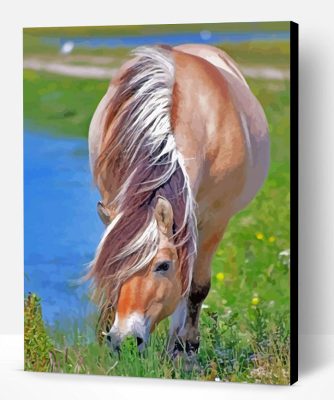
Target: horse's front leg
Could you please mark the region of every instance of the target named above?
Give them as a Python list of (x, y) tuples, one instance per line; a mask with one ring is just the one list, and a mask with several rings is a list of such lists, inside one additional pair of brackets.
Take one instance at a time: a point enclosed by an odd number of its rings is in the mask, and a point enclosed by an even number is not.
[(189, 355), (192, 355), (198, 351), (200, 341), (199, 322), (202, 305), (209, 292), (211, 283), (211, 261), (217, 247), (223, 235), (227, 222), (217, 230), (209, 232), (204, 232), (199, 236), (200, 240), (197, 258), (194, 267), (191, 287), (188, 297), (181, 302), (172, 317), (170, 332), (169, 350), (173, 357), (177, 356), (180, 352), (185, 352)]
[(205, 282), (200, 283), (192, 282), (190, 293), (187, 302), (187, 313), (186, 318), (183, 329), (181, 330), (180, 335), (181, 343), (178, 339), (175, 346), (177, 351), (185, 350), (188, 355), (192, 355), (193, 353), (197, 353), (199, 347), (200, 341), (199, 322), (202, 305), (209, 292), (210, 288), (210, 278)]

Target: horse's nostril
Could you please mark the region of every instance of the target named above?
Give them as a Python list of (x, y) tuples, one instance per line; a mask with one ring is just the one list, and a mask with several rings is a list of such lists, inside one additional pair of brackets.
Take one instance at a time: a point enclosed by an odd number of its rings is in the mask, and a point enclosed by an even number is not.
[(143, 339), (140, 337), (135, 338), (137, 339), (137, 346), (139, 346), (143, 343)]

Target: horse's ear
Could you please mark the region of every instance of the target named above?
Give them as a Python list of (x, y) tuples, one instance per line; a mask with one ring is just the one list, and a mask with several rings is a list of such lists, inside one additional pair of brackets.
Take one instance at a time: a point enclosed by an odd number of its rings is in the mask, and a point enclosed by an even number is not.
[(166, 235), (169, 237), (173, 236), (172, 235), (173, 219), (173, 212), (172, 207), (170, 203), (166, 198), (162, 197), (159, 196), (155, 208), (155, 217), (157, 221), (159, 229)]
[(108, 210), (103, 204), (101, 201), (98, 201), (97, 206), (97, 211), (100, 218), (102, 222), (106, 225), (110, 224), (111, 218), (110, 214)]

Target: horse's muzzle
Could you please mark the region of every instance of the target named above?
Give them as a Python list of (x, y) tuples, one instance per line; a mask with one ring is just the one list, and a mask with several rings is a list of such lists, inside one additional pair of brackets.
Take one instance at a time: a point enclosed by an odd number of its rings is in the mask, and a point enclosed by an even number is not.
[(144, 316), (137, 313), (134, 313), (123, 319), (119, 319), (118, 314), (116, 314), (114, 323), (110, 331), (106, 333), (107, 339), (110, 346), (112, 350), (119, 353), (121, 348), (121, 344), (125, 338), (131, 336), (135, 337), (137, 343), (137, 347), (140, 352), (143, 351), (148, 340), (150, 332), (150, 319)]

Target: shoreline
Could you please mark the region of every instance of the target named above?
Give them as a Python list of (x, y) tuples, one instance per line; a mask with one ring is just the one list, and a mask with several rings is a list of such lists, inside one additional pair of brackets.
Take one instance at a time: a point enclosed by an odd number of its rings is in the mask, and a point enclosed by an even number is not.
[[(59, 75), (81, 78), (100, 79), (109, 79), (117, 72), (117, 68), (104, 67), (92, 64), (82, 65), (78, 65), (62, 62), (56, 62), (43, 60), (39, 58), (27, 58), (23, 64), (24, 69), (30, 69), (36, 71), (40, 71), (47, 72)], [(240, 68), (246, 78), (270, 80), (290, 80), (290, 72), (286, 69), (280, 69), (269, 66), (245, 66), (241, 65)]]

